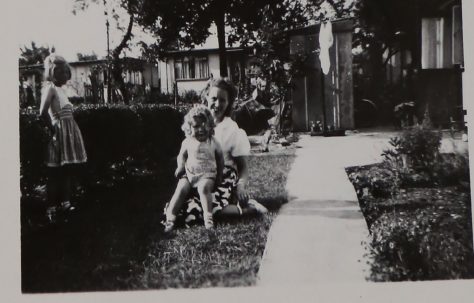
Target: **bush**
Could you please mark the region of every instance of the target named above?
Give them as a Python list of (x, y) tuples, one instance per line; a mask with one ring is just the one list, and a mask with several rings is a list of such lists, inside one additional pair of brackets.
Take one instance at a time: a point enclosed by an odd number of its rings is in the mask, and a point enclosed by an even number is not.
[(354, 170), (348, 175), (351, 182), (354, 186), (359, 199), (363, 198), (368, 195), (372, 195), (374, 197), (387, 197), (394, 193), (397, 184), (395, 179), (395, 175), (389, 166), (383, 164), (379, 166), (362, 167), (361, 169), (353, 169), (349, 168), (348, 170)]
[[(139, 164), (145, 164), (156, 167), (167, 163), (178, 153), (183, 134), (180, 128), (185, 108), (174, 109), (166, 106), (149, 106), (139, 105), (130, 107), (115, 105), (81, 105), (75, 109), (75, 118), (81, 130), (88, 157), (87, 169), (90, 179), (99, 180), (109, 173), (112, 166), (122, 166), (126, 163), (135, 162)], [(45, 174), (44, 157), (49, 136), (44, 123), (37, 117), (37, 113), (22, 111), (20, 115), (20, 161), (22, 194), (27, 195), (37, 185), (44, 184)]]
[(438, 131), (434, 131), (421, 127), (416, 127), (404, 131), (400, 137), (395, 137), (390, 140), (390, 144), (394, 148), (383, 151), (385, 166), (389, 168), (392, 172), (394, 182), (393, 186), (397, 188), (402, 187), (425, 186), (431, 186), (435, 184), (446, 185), (453, 185), (465, 182), (469, 182), (469, 165), (467, 156), (456, 154), (442, 154), (438, 151), (441, 144), (441, 133)]
[(386, 161), (391, 164), (391, 166), (397, 169), (401, 167), (413, 169), (417, 172), (428, 171), (432, 170), (434, 163), (439, 156), (439, 148), (441, 144), (441, 134), (439, 131), (435, 131), (418, 126), (403, 131), (401, 137), (395, 137), (390, 140), (390, 145), (392, 145), (393, 149), (384, 151), (382, 155), (384, 156)]
[(179, 96), (179, 101), (183, 103), (190, 104), (197, 103), (201, 103), (201, 98), (199, 94), (194, 90), (187, 90)]
[(374, 259), (372, 266), (372, 279), (376, 281), (396, 281), (469, 278), (472, 273), (474, 264), (473, 260), (470, 227), (465, 217), (444, 212), (434, 207), (419, 209), (412, 212), (392, 214), (388, 213), (381, 215), (374, 223), (371, 228), (372, 242), (370, 246), (371, 254)]

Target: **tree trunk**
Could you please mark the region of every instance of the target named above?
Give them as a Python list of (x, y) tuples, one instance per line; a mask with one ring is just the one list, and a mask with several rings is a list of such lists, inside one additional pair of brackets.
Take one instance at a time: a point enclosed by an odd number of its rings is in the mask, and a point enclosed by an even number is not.
[(219, 50), (220, 76), (223, 77), (228, 77), (227, 68), (226, 43), (225, 36), (225, 16), (224, 11), (222, 8), (216, 13), (217, 17), (215, 21), (217, 29), (218, 40)]
[(114, 85), (117, 86), (121, 93), (125, 104), (129, 104), (129, 95), (122, 75), (123, 69), (122, 63), (120, 58), (120, 54), (127, 45), (128, 42), (131, 38), (131, 34), (134, 21), (134, 17), (131, 13), (128, 26), (125, 34), (122, 39), (121, 43), (113, 50), (112, 55), (112, 68), (111, 75), (113, 79)]

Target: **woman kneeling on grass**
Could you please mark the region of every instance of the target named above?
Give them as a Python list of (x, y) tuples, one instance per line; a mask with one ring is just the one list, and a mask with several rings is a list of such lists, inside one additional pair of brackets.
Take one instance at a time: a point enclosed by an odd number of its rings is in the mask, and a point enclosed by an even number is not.
[[(220, 78), (211, 79), (208, 85), (206, 101), (215, 123), (214, 137), (221, 148), (224, 160), (224, 167), (221, 181), (215, 186), (215, 190), (212, 194), (212, 214), (216, 217), (234, 217), (246, 215), (262, 214), (268, 211), (264, 206), (249, 197), (247, 190), (248, 173), (246, 157), (250, 154), (250, 144), (246, 134), (230, 117), (233, 103), (235, 99), (235, 89), (232, 83), (226, 79)], [(203, 220), (203, 207), (199, 196), (194, 195), (184, 203), (184, 207), (177, 203), (166, 205), (165, 212), (169, 226), (169, 217), (173, 221), (176, 215), (184, 217), (185, 224), (188, 226)]]

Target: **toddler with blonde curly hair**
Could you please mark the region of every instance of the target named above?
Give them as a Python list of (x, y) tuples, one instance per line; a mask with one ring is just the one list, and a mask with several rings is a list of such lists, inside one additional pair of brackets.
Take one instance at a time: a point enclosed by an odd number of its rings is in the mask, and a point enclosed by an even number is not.
[(202, 207), (205, 227), (209, 229), (214, 227), (212, 211), (212, 193), (216, 184), (221, 182), (224, 164), (223, 154), (220, 145), (214, 138), (214, 132), (215, 122), (209, 109), (204, 106), (196, 106), (190, 110), (184, 119), (182, 129), (186, 136), (182, 143), (180, 151), (177, 159), (177, 168), (174, 175), (179, 179), (176, 189), (167, 207), (166, 212), (165, 232), (169, 232), (174, 229), (177, 212), (187, 198), (192, 188), (196, 188), (202, 202)]

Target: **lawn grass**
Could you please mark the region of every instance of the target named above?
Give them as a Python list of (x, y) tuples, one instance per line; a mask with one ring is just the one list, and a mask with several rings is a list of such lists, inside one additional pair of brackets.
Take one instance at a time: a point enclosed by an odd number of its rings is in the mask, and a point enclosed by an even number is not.
[[(215, 232), (210, 234), (201, 226), (188, 229), (176, 229), (176, 237), (164, 237), (159, 221), (164, 205), (174, 190), (174, 179), (170, 168), (170, 173), (162, 173), (144, 182), (126, 178), (123, 184), (111, 188), (100, 187), (80, 199), (76, 213), (69, 218), (68, 222), (52, 226), (37, 227), (37, 223), (43, 209), (31, 201), (22, 200), (21, 214), (22, 218), (22, 292), (27, 293), (95, 291), (176, 288), (190, 288), (220, 286), (245, 286), (254, 284), (260, 261), (265, 245), (267, 233), (275, 213), (270, 213), (262, 217), (247, 218), (218, 224)], [(274, 212), (288, 199), (285, 190), (286, 178), (294, 157), (294, 150), (288, 149), (285, 153), (253, 155), (249, 158), (250, 180), (250, 194)]]
[[(255, 284), (261, 258), (265, 247), (267, 234), (275, 214), (275, 212), (253, 218), (240, 219), (218, 224), (215, 231), (209, 232), (202, 227), (194, 227), (190, 229), (178, 229), (171, 239), (163, 239), (162, 235), (157, 235), (157, 240), (150, 244), (149, 254), (144, 263), (143, 272), (136, 278), (137, 288), (177, 288), (186, 287), (193, 288), (218, 286), (223, 287), (246, 286)], [(274, 212), (288, 199), (285, 189), (287, 175), (294, 157), (293, 151), (285, 154), (274, 155), (268, 154), (250, 156), (249, 161), (250, 176), (249, 181), (249, 191), (251, 195)]]

